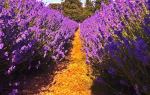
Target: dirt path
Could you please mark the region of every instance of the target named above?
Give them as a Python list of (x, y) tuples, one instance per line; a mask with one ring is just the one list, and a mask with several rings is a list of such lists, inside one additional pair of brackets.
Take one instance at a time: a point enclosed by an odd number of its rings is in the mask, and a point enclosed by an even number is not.
[(76, 34), (75, 32), (75, 37), (73, 41), (73, 47), (71, 53), (71, 57), (69, 61), (70, 64), (68, 64), (67, 68), (61, 71), (58, 71), (54, 79), (52, 86), (48, 86), (45, 88), (43, 88), (48, 90), (42, 90), (44, 91), (40, 92), (40, 95), (91, 95), (91, 91), (90, 88), (92, 85), (92, 80), (89, 75), (90, 73), (90, 68), (85, 62), (85, 55), (81, 49), (82, 47), (82, 45), (79, 34), (80, 32), (80, 30), (77, 30)]

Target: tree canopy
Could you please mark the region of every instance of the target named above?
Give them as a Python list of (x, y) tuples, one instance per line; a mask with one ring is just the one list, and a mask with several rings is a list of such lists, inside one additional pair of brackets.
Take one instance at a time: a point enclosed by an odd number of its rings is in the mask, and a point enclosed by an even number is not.
[(86, 19), (86, 18), (91, 16), (96, 10), (100, 9), (100, 6), (102, 1), (107, 2), (110, 0), (86, 0), (85, 6), (84, 7), (80, 0), (62, 0), (61, 4), (60, 5), (58, 4), (54, 4), (50, 5), (50, 9), (51, 8), (59, 10), (60, 8), (61, 13), (62, 11), (64, 15), (69, 17), (69, 18), (74, 20), (78, 22), (81, 22)]
[(63, 12), (65, 16), (67, 16), (72, 19), (76, 21), (81, 21), (82, 17), (83, 16), (81, 16), (83, 11), (82, 4), (80, 1), (81, 0), (65, 0), (62, 4), (63, 8)]

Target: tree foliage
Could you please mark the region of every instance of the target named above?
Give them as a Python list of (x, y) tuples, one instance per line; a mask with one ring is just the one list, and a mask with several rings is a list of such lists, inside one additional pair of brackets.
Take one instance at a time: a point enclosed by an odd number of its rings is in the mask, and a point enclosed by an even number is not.
[(83, 8), (82, 7), (82, 3), (78, 0), (65, 0), (62, 4), (63, 8), (63, 12), (65, 16), (67, 16), (72, 19), (79, 22), (80, 21), (83, 19), (82, 16)]
[(83, 6), (80, 0), (64, 0), (64, 1), (62, 0), (62, 3), (60, 4), (50, 4), (50, 8), (56, 9), (62, 11), (65, 16), (69, 17), (69, 18), (74, 20), (78, 22), (81, 22), (92, 15), (94, 13), (95, 13), (96, 10), (100, 9), (100, 6), (102, 2), (107, 3), (108, 3), (109, 0), (93, 0), (95, 1), (91, 0), (86, 0), (85, 5), (86, 6)]
[(85, 18), (89, 17), (90, 16), (94, 13), (94, 3), (90, 0), (86, 0), (85, 6), (83, 14)]
[(49, 7), (52, 9), (59, 10), (60, 11), (62, 7), (60, 3), (53, 3), (55, 4), (51, 3), (53, 4), (49, 4)]

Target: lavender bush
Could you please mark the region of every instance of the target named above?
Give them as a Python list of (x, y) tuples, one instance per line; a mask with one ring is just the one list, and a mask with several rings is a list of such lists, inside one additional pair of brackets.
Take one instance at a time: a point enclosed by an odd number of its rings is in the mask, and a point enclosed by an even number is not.
[(48, 8), (41, 2), (39, 2), (35, 0), (0, 0), (0, 63), (1, 61), (0, 68), (0, 74), (11, 75), (12, 72), (16, 70), (38, 69), (42, 64), (51, 64), (53, 60), (53, 62), (58, 62), (62, 60), (64, 58), (70, 47), (69, 46), (74, 33), (78, 27), (77, 23), (65, 17), (60, 13), (54, 10)]
[(131, 1), (127, 0), (114, 0), (116, 1), (111, 1), (109, 5), (102, 4), (101, 10), (97, 11), (94, 16), (90, 17), (81, 24), (81, 36), (84, 42), (84, 48), (86, 52), (87, 60), (93, 67), (94, 71), (93, 73), (96, 77), (95, 83), (97, 85), (92, 87), (95, 89), (93, 91), (94, 94), (115, 95), (149, 95), (150, 87), (150, 63), (150, 39), (149, 19), (150, 19), (149, 15), (149, 11), (147, 6), (149, 6), (149, 2), (142, 0)]

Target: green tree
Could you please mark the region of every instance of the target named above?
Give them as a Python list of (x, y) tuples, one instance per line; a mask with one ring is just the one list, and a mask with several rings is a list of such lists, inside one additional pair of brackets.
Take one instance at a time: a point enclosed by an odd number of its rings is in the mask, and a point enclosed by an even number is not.
[(93, 2), (90, 0), (86, 0), (85, 7), (89, 8), (93, 7)]
[(84, 11), (84, 12), (86, 16), (86, 17), (91, 16), (94, 12), (94, 5), (92, 1), (90, 0), (86, 0)]
[(66, 0), (62, 3), (63, 7), (63, 12), (65, 16), (67, 16), (72, 19), (79, 22), (82, 21), (83, 18), (82, 13), (83, 12), (82, 3), (81, 4), (80, 0)]
[(95, 10), (96, 10), (100, 9), (100, 5), (102, 1), (103, 0), (96, 0), (95, 3)]
[(49, 8), (57, 10), (59, 10), (60, 12), (61, 8), (61, 4), (59, 3), (51, 3), (50, 5), (49, 3)]

